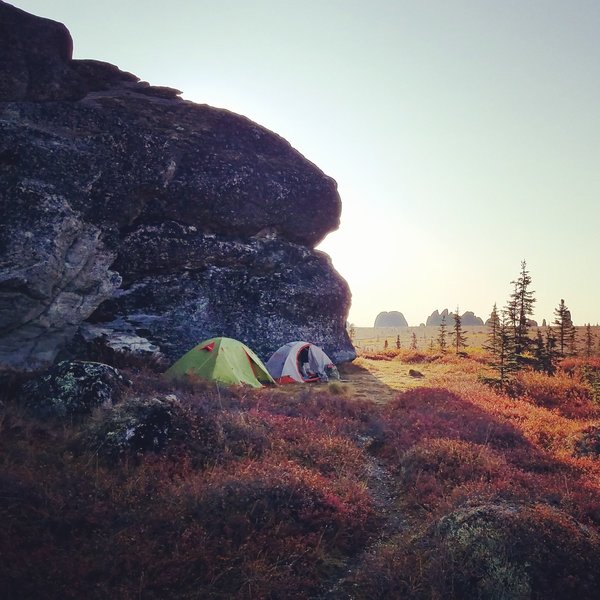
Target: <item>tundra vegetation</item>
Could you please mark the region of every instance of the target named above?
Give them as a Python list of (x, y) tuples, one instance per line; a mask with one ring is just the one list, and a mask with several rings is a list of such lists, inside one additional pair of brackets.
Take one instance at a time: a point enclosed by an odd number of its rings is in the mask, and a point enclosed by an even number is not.
[[(460, 354), (405, 347), (375, 351), (359, 351), (359, 359), (342, 369), (342, 382), (255, 390), (215, 388), (194, 380), (174, 385), (161, 378), (159, 365), (124, 360), (116, 366), (129, 382), (113, 405), (96, 407), (88, 417), (32, 413), (31, 383), (27, 403), (22, 402), (23, 376), (4, 376), (0, 412), (0, 585), (4, 598), (416, 598), (591, 598), (600, 596), (600, 357), (595, 353), (597, 329), (586, 327), (580, 355), (557, 358), (553, 375), (526, 365), (513, 373), (502, 388), (485, 383), (497, 374), (494, 354), (471, 342)], [(417, 368), (422, 377), (407, 376)]]
[(446, 323), (426, 336), (425, 327), (394, 331), (395, 348), (372, 337), (381, 331), (354, 329), (358, 359), (341, 367), (342, 381), (253, 389), (216, 387), (200, 380), (168, 381), (161, 374), (166, 365), (118, 355), (90, 357), (111, 364), (62, 362), (45, 374), (0, 373), (0, 587), (2, 598), (190, 599), (194, 598), (435, 599), (579, 599), (600, 597), (600, 362), (598, 326), (575, 328), (564, 300), (558, 305), (554, 326), (533, 330), (528, 319), (529, 279), (524, 263), (506, 311), (493, 310), (487, 327), (469, 328), (454, 320), (452, 344), (432, 344), (446, 338)]

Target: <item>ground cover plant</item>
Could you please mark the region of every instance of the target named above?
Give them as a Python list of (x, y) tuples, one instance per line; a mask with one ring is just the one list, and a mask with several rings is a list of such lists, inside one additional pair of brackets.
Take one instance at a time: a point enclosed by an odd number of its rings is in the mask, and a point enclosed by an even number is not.
[(561, 361), (554, 376), (523, 369), (502, 392), (483, 383), (491, 368), (485, 352), (471, 348), (462, 356), (402, 348), (374, 353), (371, 349), (341, 369), (342, 382), (258, 390), (217, 388), (196, 380), (174, 385), (141, 364), (120, 364), (124, 378), (131, 382), (112, 406), (95, 407), (88, 417), (40, 416), (22, 398), (23, 377), (4, 375), (0, 411), (0, 597), (5, 598), (419, 598), (600, 598), (600, 409), (593, 385), (599, 359)]

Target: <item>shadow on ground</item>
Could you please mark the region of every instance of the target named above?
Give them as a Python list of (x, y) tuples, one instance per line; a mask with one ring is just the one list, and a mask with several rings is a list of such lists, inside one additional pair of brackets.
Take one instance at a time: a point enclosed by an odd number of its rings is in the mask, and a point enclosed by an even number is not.
[(366, 400), (379, 404), (385, 404), (397, 397), (400, 392), (391, 388), (376, 377), (367, 369), (353, 363), (346, 363), (339, 365), (339, 369), (342, 382), (350, 384), (352, 388), (352, 396), (357, 399)]

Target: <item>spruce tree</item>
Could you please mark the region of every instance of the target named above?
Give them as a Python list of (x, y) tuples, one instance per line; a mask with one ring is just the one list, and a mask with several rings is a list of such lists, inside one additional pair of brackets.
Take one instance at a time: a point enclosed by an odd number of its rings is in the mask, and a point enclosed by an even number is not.
[(442, 353), (445, 353), (447, 348), (447, 326), (445, 318), (445, 315), (443, 315), (441, 321), (438, 332), (437, 342), (440, 349)]
[(489, 330), (487, 338), (484, 344), (484, 349), (489, 351), (492, 355), (496, 356), (498, 352), (499, 338), (500, 327), (501, 325), (496, 303), (495, 302), (488, 323)]
[(555, 318), (552, 324), (556, 326), (558, 349), (561, 356), (565, 356), (571, 342), (574, 338), (574, 329), (571, 317), (571, 313), (565, 303), (564, 299), (561, 299), (559, 306), (554, 310)]
[(546, 330), (546, 367), (545, 372), (549, 375), (553, 375), (556, 369), (555, 364), (559, 357), (559, 354), (557, 348), (557, 342), (556, 337), (552, 328), (548, 327)]
[(576, 328), (573, 324), (569, 333), (568, 342), (568, 350), (569, 356), (577, 356), (578, 352), (577, 345), (577, 332)]
[(453, 315), (454, 322), (452, 331), (450, 333), (450, 337), (452, 338), (456, 353), (457, 355), (461, 350), (467, 346), (466, 340), (466, 336), (463, 331), (462, 326), (461, 318), (459, 312), (459, 308), (458, 305), (456, 311)]
[(543, 338), (542, 333), (539, 328), (538, 328), (534, 346), (533, 355), (536, 361), (532, 364), (535, 371), (545, 371), (546, 361), (547, 363), (546, 349), (546, 345)]
[(417, 337), (415, 332), (413, 330), (411, 338), (411, 347), (410, 345), (411, 350), (417, 350)]
[(584, 351), (586, 360), (589, 360), (592, 356), (594, 344), (594, 339), (595, 337), (592, 331), (590, 322), (585, 327)]
[(498, 372), (498, 381), (500, 389), (504, 390), (512, 374), (519, 369), (516, 359), (516, 354), (514, 348), (514, 339), (512, 333), (512, 324), (505, 319), (501, 324), (499, 330), (497, 352), (495, 359), (492, 363), (492, 367)]
[(542, 334), (540, 329), (538, 327), (537, 331), (534, 348), (534, 355), (535, 361), (534, 366), (534, 370), (543, 372), (546, 361), (546, 348)]
[(535, 302), (534, 291), (529, 289), (532, 281), (531, 277), (526, 267), (526, 261), (521, 261), (521, 271), (517, 280), (512, 282), (514, 289), (507, 306), (507, 313), (513, 336), (515, 353), (518, 361), (530, 347), (532, 341), (529, 337), (529, 317), (533, 315), (533, 306)]
[(534, 357), (535, 361), (533, 365), (535, 371), (543, 372), (549, 375), (553, 375), (555, 371), (554, 362), (556, 358), (556, 341), (550, 329), (547, 329), (546, 334), (546, 340), (544, 340), (541, 330), (538, 327), (534, 347)]
[(513, 291), (503, 312), (503, 321), (513, 340), (515, 340), (517, 336), (518, 311), (517, 302), (518, 295), (516, 283), (512, 281), (513, 287)]

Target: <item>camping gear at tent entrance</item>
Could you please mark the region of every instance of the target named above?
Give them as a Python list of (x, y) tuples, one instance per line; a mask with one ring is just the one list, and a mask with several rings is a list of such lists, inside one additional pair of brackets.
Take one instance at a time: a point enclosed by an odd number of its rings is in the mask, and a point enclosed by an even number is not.
[(321, 348), (308, 342), (300, 341), (294, 341), (286, 344), (278, 349), (266, 363), (266, 367), (276, 382), (281, 384), (301, 382), (327, 381), (331, 379), (339, 379), (339, 374), (334, 364)]
[(171, 379), (183, 378), (187, 376), (196, 377), (229, 385), (246, 385), (259, 388), (266, 384), (276, 384), (265, 366), (254, 352), (240, 341), (225, 337), (217, 337), (203, 341), (179, 359), (164, 374)]

